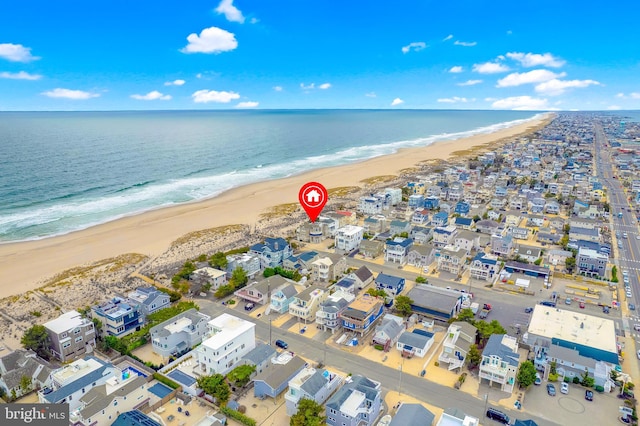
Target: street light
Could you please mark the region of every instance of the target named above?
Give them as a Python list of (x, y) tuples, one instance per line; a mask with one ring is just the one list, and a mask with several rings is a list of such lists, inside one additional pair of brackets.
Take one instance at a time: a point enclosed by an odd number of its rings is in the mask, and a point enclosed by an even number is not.
[(402, 357), (402, 359), (401, 363), (399, 367), (400, 374), (399, 375), (399, 387), (398, 392), (400, 396), (401, 393), (402, 375), (402, 370), (404, 359), (404, 357)]
[(483, 418), (486, 417), (487, 408), (488, 402), (488, 393), (484, 395), (485, 404), (484, 407)]

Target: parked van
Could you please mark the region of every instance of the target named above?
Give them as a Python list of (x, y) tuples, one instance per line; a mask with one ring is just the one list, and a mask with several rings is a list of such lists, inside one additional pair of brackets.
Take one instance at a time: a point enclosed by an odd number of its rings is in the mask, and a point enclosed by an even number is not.
[(285, 349), (289, 348), (288, 347), (288, 344), (282, 340), (279, 340), (279, 339), (275, 341), (275, 345), (280, 348)]
[(509, 424), (510, 420), (508, 416), (504, 413), (495, 409), (491, 408), (489, 408), (486, 413), (486, 414), (488, 418), (496, 421), (503, 424)]

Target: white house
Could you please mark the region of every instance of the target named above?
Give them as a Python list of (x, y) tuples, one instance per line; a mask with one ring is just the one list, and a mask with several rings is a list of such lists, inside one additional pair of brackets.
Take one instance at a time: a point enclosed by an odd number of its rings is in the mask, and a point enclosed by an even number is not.
[(203, 375), (221, 374), (225, 374), (232, 370), (242, 357), (255, 347), (255, 324), (226, 313), (225, 313), (209, 321), (207, 338), (202, 343), (195, 351), (196, 359), (199, 366), (193, 370)]
[(341, 253), (349, 253), (359, 248), (360, 243), (363, 237), (364, 231), (363, 227), (352, 225), (347, 225), (336, 230), (335, 241), (335, 251)]

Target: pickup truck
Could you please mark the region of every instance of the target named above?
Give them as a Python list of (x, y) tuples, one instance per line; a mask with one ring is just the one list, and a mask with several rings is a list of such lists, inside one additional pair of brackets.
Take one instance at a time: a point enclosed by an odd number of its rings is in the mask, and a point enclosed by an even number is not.
[(485, 303), (482, 310), (481, 311), (479, 317), (480, 319), (484, 319), (487, 318), (488, 315), (492, 308), (490, 304), (487, 304)]

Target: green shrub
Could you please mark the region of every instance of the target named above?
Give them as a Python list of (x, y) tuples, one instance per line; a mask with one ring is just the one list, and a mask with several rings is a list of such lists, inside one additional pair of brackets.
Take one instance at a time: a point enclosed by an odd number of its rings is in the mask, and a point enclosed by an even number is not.
[(220, 409), (221, 412), (227, 416), (247, 426), (256, 426), (256, 421), (253, 419), (237, 411), (223, 405)]
[(599, 393), (605, 392), (604, 391), (604, 387), (599, 385), (595, 387), (595, 391)]
[(162, 374), (157, 372), (153, 374), (153, 377), (160, 382), (173, 389), (177, 389), (180, 385)]
[(575, 384), (579, 384), (580, 382), (580, 381), (579, 377), (575, 376), (573, 378), (573, 383)]
[(435, 361), (434, 365), (437, 367), (439, 367), (439, 362), (437, 361)]
[(572, 379), (570, 377), (566, 376), (565, 376), (563, 380), (563, 381), (567, 383), (571, 383), (572, 381)]
[(380, 344), (376, 344), (375, 346), (374, 344), (374, 348), (377, 350), (378, 350), (382, 351), (384, 348), (384, 346)]
[(558, 378), (558, 377), (557, 373), (550, 373), (548, 377), (548, 381), (552, 382), (556, 382)]

